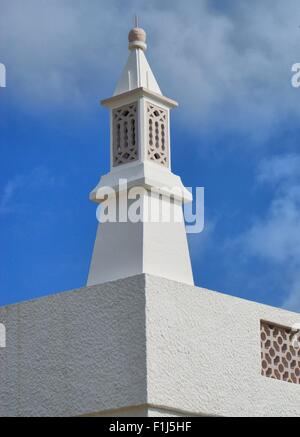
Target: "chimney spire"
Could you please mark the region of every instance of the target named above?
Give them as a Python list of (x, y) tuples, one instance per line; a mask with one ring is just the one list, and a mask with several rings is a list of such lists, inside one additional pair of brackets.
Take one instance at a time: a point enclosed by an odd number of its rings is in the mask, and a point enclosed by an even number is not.
[[(111, 139), (111, 169), (107, 175), (102, 176), (99, 183), (90, 195), (91, 200), (101, 204), (102, 210), (109, 208), (116, 212), (116, 221), (103, 221), (99, 226), (87, 285), (96, 284), (143, 273), (151, 274), (187, 283), (193, 285), (193, 279), (182, 210), (182, 203), (192, 201), (191, 193), (183, 186), (180, 178), (171, 172), (170, 110), (177, 106), (176, 102), (162, 95), (161, 91), (145, 56), (146, 46), (146, 32), (140, 28), (136, 17), (135, 27), (129, 32), (129, 57), (113, 96), (101, 103), (110, 109)], [(135, 207), (131, 189), (141, 191), (137, 209), (142, 212), (141, 218), (132, 220), (130, 213)], [(162, 210), (170, 220), (166, 223), (162, 217), (154, 218)], [(107, 187), (114, 190), (114, 195), (107, 196)], [(124, 221), (124, 210), (127, 217)]]

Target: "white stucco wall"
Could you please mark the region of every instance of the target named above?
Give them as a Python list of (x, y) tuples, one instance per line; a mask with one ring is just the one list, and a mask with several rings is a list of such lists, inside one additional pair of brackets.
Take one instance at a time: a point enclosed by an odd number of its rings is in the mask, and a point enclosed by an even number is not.
[(195, 415), (257, 416), (300, 416), (300, 386), (263, 377), (260, 373), (260, 319), (289, 326), (300, 321), (300, 315), (246, 301), (203, 289), (148, 275), (139, 275), (131, 278), (64, 293), (32, 301), (0, 308), (0, 323), (6, 323), (7, 347), (0, 350), (0, 416), (23, 416), (126, 415), (170, 416)]
[(0, 416), (72, 416), (131, 405), (146, 404), (146, 362), (144, 277), (140, 276), (135, 278), (60, 294), (17, 305), (8, 306), (0, 309), (0, 322), (5, 323), (7, 332), (7, 349), (0, 349)]
[(146, 300), (147, 316), (147, 357), (148, 403), (166, 408), (193, 414), (237, 416), (300, 416), (300, 385), (275, 380), (261, 376), (260, 323), (261, 319), (286, 326), (291, 326), (300, 320), (300, 315), (232, 297), (227, 295), (158, 278), (147, 276), (146, 284), (147, 294)]

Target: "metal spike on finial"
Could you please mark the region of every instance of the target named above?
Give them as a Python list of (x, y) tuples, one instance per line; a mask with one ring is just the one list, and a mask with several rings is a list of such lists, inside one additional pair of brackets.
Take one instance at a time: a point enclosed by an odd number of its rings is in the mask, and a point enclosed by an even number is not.
[(135, 16), (135, 27), (138, 28), (139, 26), (139, 18), (137, 14)]

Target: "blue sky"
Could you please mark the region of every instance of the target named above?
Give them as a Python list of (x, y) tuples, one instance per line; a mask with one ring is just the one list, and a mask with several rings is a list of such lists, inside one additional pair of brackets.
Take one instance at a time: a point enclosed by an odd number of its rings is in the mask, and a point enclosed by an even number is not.
[(300, 90), (291, 87), (291, 66), (300, 60), (300, 5), (298, 1), (256, 0), (207, 1), (105, 0), (0, 0), (0, 61), (7, 67), (7, 88), (0, 90), (0, 216), (1, 278), (0, 305), (7, 304), (85, 285), (96, 231), (95, 205), (89, 202), (88, 194), (109, 167), (108, 144), (108, 114), (98, 103), (100, 99), (110, 97), (127, 58), (127, 35), (136, 12), (148, 34), (148, 59), (164, 94), (179, 101), (180, 105), (172, 114), (172, 147), (173, 171), (181, 176), (186, 186), (204, 186), (206, 191), (206, 227), (202, 234), (189, 236), (196, 285), (300, 312), (300, 159), (299, 142)]

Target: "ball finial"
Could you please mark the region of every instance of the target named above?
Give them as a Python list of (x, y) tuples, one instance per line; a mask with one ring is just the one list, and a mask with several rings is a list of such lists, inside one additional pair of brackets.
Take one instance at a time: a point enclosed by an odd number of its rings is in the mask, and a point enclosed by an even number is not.
[(135, 20), (135, 26), (129, 33), (128, 39), (129, 41), (129, 48), (130, 50), (138, 48), (145, 50), (147, 49), (146, 40), (147, 35), (144, 29), (140, 28), (138, 24), (138, 18), (136, 15)]

